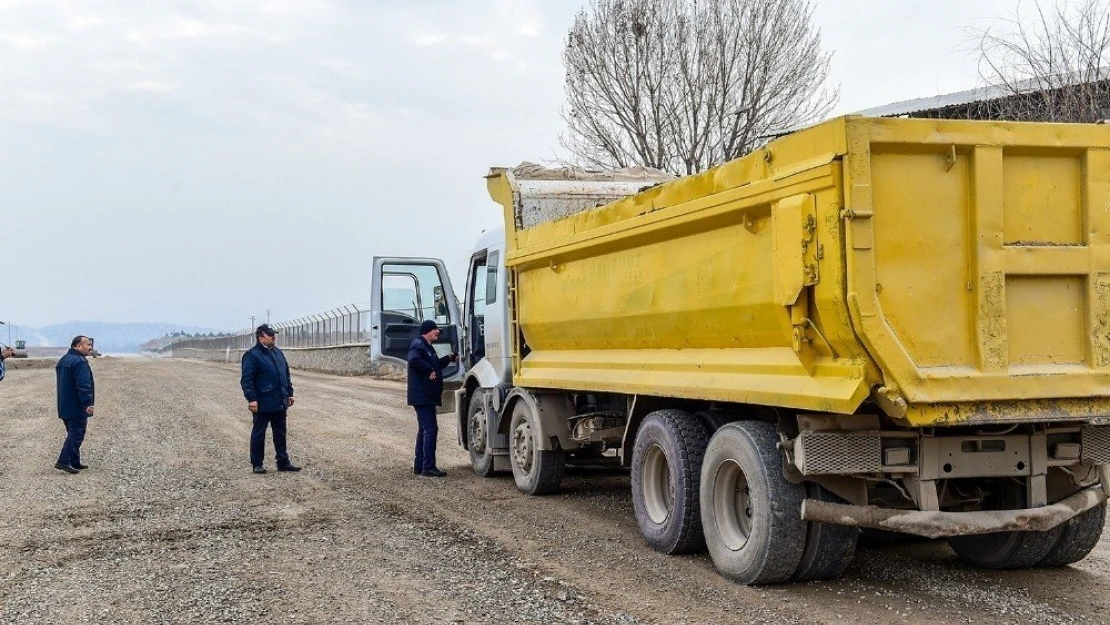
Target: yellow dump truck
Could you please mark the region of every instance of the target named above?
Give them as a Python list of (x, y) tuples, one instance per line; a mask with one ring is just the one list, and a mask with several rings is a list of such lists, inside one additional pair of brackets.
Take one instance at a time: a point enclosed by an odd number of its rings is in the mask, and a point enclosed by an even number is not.
[(483, 477), (510, 470), (523, 492), (540, 495), (557, 489), (567, 463), (615, 462), (630, 468), (634, 515), (648, 545), (670, 554), (708, 549), (719, 571), (742, 584), (827, 579), (840, 575), (853, 556), (860, 527), (945, 538), (963, 561), (988, 568), (1059, 567), (1086, 557), (1101, 536), (1110, 475), (1110, 126), (864, 118), (852, 115), (780, 138), (759, 151), (697, 175), (676, 179), (646, 169), (596, 173), (526, 166), (490, 171), (487, 188), (504, 213), (504, 231), (487, 233), (474, 250), (460, 310), (444, 265), (435, 259), (379, 258), (374, 261), (373, 357), (401, 360), (422, 319), (436, 319), (445, 329), (436, 350), (461, 352), (456, 400), (460, 442)]

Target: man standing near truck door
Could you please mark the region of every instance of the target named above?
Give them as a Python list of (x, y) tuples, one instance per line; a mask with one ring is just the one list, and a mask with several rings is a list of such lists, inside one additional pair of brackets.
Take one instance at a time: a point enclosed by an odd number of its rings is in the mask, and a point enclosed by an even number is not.
[(415, 449), (414, 474), (430, 477), (445, 477), (446, 473), (437, 468), (435, 457), (438, 433), (436, 409), (440, 405), (443, 388), (443, 368), (458, 358), (458, 354), (453, 353), (439, 358), (431, 344), (439, 338), (440, 330), (434, 320), (424, 320), (419, 329), (420, 335), (411, 341), (407, 357), (407, 400), (416, 412), (418, 427)]
[(278, 471), (301, 471), (290, 461), (287, 449), (287, 411), (295, 402), (288, 364), (281, 350), (276, 347), (276, 331), (267, 324), (261, 324), (256, 330), (256, 345), (243, 354), (241, 365), (241, 386), (254, 420), (250, 440), (250, 455), (253, 473), (265, 475), (266, 469), (263, 463), (266, 429), (271, 427)]

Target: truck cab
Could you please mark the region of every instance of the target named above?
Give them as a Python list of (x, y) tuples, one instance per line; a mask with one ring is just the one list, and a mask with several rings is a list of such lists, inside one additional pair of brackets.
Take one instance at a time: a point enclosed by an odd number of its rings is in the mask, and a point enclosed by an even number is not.
[(484, 367), (498, 382), (509, 382), (511, 375), (508, 340), (509, 325), (507, 312), (505, 275), (503, 263), (505, 243), (503, 229), (499, 227), (483, 233), (477, 242), (469, 260), (463, 305), (463, 331), (464, 343), (459, 353), (466, 370), (472, 369), (485, 361)]

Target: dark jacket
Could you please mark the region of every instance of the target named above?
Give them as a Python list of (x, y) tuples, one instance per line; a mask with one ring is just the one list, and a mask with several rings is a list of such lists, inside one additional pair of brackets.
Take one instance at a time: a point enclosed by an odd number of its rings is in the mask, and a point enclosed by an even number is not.
[[(451, 360), (451, 356), (438, 357), (432, 345), (421, 336), (417, 336), (410, 344), (407, 359), (408, 363), (407, 378), (407, 394), (408, 404), (412, 406), (440, 406), (443, 387), (443, 369)], [(437, 373), (435, 379), (431, 380), (428, 376), (433, 372)]]
[(258, 343), (244, 354), (241, 363), (241, 386), (247, 402), (258, 401), (258, 412), (275, 412), (287, 408), (289, 398), (294, 396), (288, 365), (281, 350), (277, 347), (267, 348)]
[(94, 381), (90, 366), (85, 356), (71, 348), (56, 364), (57, 399), (58, 416), (63, 419), (72, 419), (90, 416), (86, 412), (87, 408), (94, 405)]

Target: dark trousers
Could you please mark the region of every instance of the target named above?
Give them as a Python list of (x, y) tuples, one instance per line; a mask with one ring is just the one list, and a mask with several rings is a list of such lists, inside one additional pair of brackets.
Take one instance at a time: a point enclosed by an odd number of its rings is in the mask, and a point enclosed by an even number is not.
[(63, 419), (66, 428), (67, 434), (58, 459), (58, 463), (73, 466), (75, 467), (80, 464), (80, 447), (85, 437), (88, 419), (88, 417)]
[(271, 427), (277, 467), (288, 466), (290, 462), (287, 450), (287, 411), (283, 409), (279, 411), (265, 412), (258, 412), (253, 415), (253, 424), (250, 441), (250, 454), (252, 466), (259, 466), (263, 465), (265, 438), (267, 425)]
[(436, 416), (436, 406), (413, 406), (416, 412), (418, 424), (418, 430), (416, 439), (414, 468), (421, 471), (436, 468), (436, 449), (438, 433), (438, 424)]

